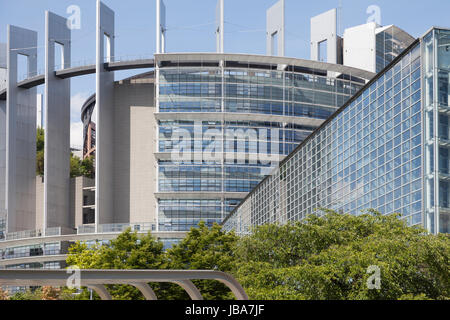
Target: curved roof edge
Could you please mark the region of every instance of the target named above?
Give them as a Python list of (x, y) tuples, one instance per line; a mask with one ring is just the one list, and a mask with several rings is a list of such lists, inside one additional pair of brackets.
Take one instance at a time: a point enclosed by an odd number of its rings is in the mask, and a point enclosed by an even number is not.
[(82, 122), (83, 121), (84, 113), (86, 112), (87, 108), (91, 106), (94, 102), (95, 105), (96, 99), (96, 95), (94, 92), (83, 104), (80, 112), (81, 118)]
[(249, 54), (219, 53), (165, 53), (163, 54), (155, 54), (155, 64), (165, 61), (201, 62), (223, 61), (237, 61), (241, 63), (257, 63), (271, 65), (284, 65), (309, 68), (346, 74), (368, 80), (372, 79), (376, 74), (368, 71), (343, 65), (296, 58)]
[(288, 155), (273, 169), (272, 173), (268, 175), (259, 182), (247, 195), (223, 220), (223, 221), (219, 224), (223, 226), (251, 196), (270, 178), (275, 171), (279, 169), (282, 165), (286, 163), (310, 140), (317, 134), (350, 105), (354, 101), (368, 88), (382, 76), (385, 72), (391, 68), (402, 59), (405, 55), (409, 53), (411, 49), (415, 46), (419, 44), (420, 45), (421, 38), (418, 38), (407, 48), (401, 53), (390, 63), (374, 77), (333, 114), (317, 128), (304, 140)]

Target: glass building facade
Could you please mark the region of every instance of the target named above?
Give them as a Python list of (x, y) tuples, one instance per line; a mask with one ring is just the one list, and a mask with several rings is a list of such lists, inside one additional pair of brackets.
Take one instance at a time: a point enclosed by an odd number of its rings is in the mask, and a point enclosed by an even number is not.
[[(158, 231), (186, 231), (203, 219), (209, 226), (214, 222), (221, 222), (259, 182), (273, 170), (284, 157), (290, 153), (308, 136), (363, 86), (367, 80), (339, 73), (328, 73), (325, 67), (321, 70), (304, 68), (300, 70), (285, 65), (283, 70), (277, 70), (277, 65), (264, 67), (248, 64), (244, 67), (227, 66), (227, 62), (217, 62), (217, 66), (210, 65), (193, 67), (184, 61), (166, 65), (161, 62), (157, 68), (156, 101), (159, 119), (157, 198), (158, 202)], [(192, 153), (191, 159), (174, 159), (172, 155), (181, 151)], [(211, 151), (217, 156), (213, 159), (205, 159), (204, 155)]]
[(389, 26), (377, 28), (375, 37), (376, 45), (375, 44), (376, 52), (376, 71), (377, 73), (381, 71), (388, 65), (407, 48), (413, 39), (413, 38), (397, 27), (393, 25)]
[(4, 239), (6, 231), (6, 218), (2, 217), (0, 217), (0, 240)]
[(234, 229), (239, 233), (247, 233), (252, 226), (273, 222), (281, 223), (302, 219), (309, 214), (320, 214), (319, 208), (327, 208), (356, 215), (367, 209), (375, 209), (384, 214), (400, 213), (409, 225), (422, 225), (432, 233), (446, 233), (450, 232), (449, 153), (450, 145), (448, 128), (450, 111), (448, 103), (450, 62), (450, 30), (434, 29), (418, 40), (397, 58), (284, 160), (274, 172), (259, 184), (256, 188), (223, 222), (226, 230)]

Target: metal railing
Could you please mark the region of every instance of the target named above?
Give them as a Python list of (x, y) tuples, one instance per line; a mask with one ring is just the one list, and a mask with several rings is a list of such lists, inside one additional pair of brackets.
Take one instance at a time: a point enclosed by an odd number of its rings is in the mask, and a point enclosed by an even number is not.
[(62, 227), (53, 227), (51, 228), (47, 228), (45, 234), (43, 233), (41, 229), (33, 230), (28, 230), (9, 233), (5, 233), (3, 237), (0, 237), (0, 241), (22, 240), (23, 239), (34, 238), (46, 236), (58, 236), (68, 234), (74, 234), (75, 230)]
[(95, 225), (91, 224), (84, 224), (86, 225), (82, 225), (78, 226), (77, 230), (77, 234), (90, 234), (95, 233)]
[[(232, 292), (237, 300), (249, 300), (248, 296), (240, 284), (235, 278), (228, 274), (220, 271), (198, 270), (77, 270), (79, 285), (96, 291), (102, 300), (112, 300), (112, 297), (104, 285), (111, 284), (131, 285), (139, 289), (147, 300), (157, 300), (157, 296), (148, 284), (151, 282), (167, 282), (174, 283), (182, 287), (193, 300), (203, 300), (201, 293), (191, 280), (215, 280), (220, 282), (227, 286)], [(27, 270), (12, 269), (8, 270), (0, 270), (0, 286), (68, 286), (70, 274), (65, 270)]]
[[(145, 233), (152, 231), (156, 231), (156, 223), (119, 223), (117, 224), (104, 224), (98, 225), (98, 229), (97, 233), (120, 233), (125, 231), (126, 229), (131, 228), (132, 231), (135, 231)], [(93, 223), (88, 225), (80, 225), (78, 228), (77, 234), (91, 234), (95, 233), (95, 226)]]
[[(104, 57), (103, 60), (104, 63), (108, 63), (134, 61), (153, 59), (155, 55), (151, 54), (137, 54), (133, 55), (120, 55), (108, 58), (109, 57)], [(84, 59), (76, 61), (70, 63), (70, 67), (64, 69), (65, 65), (55, 65), (54, 70), (57, 71), (74, 68), (96, 65), (96, 59)], [(35, 77), (40, 76), (45, 74), (45, 69), (39, 68), (35, 71), (18, 75), (17, 80), (19, 82)], [(0, 85), (0, 91), (1, 89), (1, 83)], [(5, 86), (6, 89), (6, 83)]]
[(12, 240), (17, 240), (31, 238), (40, 237), (43, 235), (41, 230), (39, 229), (37, 230), (29, 230), (14, 232), (10, 233), (6, 233), (4, 241)]

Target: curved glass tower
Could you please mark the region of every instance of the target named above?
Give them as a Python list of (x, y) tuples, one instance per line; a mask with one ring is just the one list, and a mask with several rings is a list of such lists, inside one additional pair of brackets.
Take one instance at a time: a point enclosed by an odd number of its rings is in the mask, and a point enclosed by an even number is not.
[(310, 214), (321, 214), (320, 207), (356, 215), (368, 209), (375, 209), (383, 214), (399, 213), (408, 225), (425, 227), (430, 233), (450, 233), (450, 227), (450, 159), (449, 123), (450, 109), (449, 105), (450, 77), (450, 29), (433, 28), (417, 40), (365, 86), (348, 102), (315, 131), (268, 176), (248, 196), (223, 222), (224, 229), (248, 234), (252, 227), (273, 222), (282, 223), (301, 220)]
[(220, 222), (272, 169), (316, 128), (364, 85), (367, 78), (352, 76), (361, 70), (330, 64), (303, 60), (258, 56), (206, 54), (164, 54), (156, 56), (156, 102), (158, 126), (158, 148), (156, 155), (158, 161), (157, 194), (159, 231), (184, 231), (204, 220), (209, 226), (214, 222)]

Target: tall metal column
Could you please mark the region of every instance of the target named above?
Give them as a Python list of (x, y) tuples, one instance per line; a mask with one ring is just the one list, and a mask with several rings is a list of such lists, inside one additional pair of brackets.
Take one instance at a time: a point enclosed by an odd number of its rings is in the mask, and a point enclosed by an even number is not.
[(18, 79), (18, 56), (23, 55), (27, 57), (27, 75), (35, 75), (37, 67), (37, 32), (13, 26), (8, 25), (7, 56), (7, 90), (6, 113), (6, 199), (7, 221), (7, 231), (11, 232), (34, 229), (36, 216), (36, 191), (35, 187), (36, 169), (36, 88), (26, 89), (17, 87)]
[[(6, 190), (6, 118), (6, 100), (0, 100), (0, 218), (6, 218), (6, 206), (5, 202)], [(7, 72), (6, 66), (7, 62), (6, 55), (6, 43), (0, 43), (0, 89), (4, 89), (6, 86), (6, 70)]]
[(114, 72), (108, 72), (105, 68), (105, 63), (114, 61), (114, 20), (115, 22), (114, 12), (99, 0), (97, 0), (96, 60), (96, 114), (97, 118), (96, 129), (96, 167), (95, 220), (96, 232), (98, 232), (98, 224), (113, 223), (114, 219), (114, 208), (113, 204), (114, 196), (114, 119)]
[[(60, 79), (55, 76), (55, 64), (65, 68), (70, 68), (71, 50), (71, 31), (67, 26), (67, 19), (46, 11), (45, 46), (45, 114), (44, 185), (44, 235), (46, 229), (52, 227), (71, 227), (69, 204), (70, 198), (70, 79)], [(61, 61), (55, 61), (56, 56), (55, 51), (57, 43), (63, 47)]]

